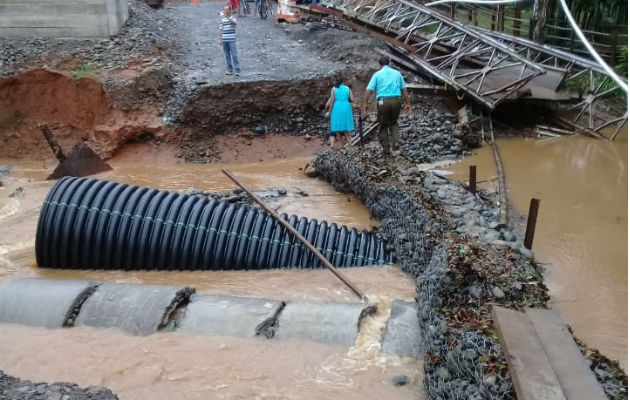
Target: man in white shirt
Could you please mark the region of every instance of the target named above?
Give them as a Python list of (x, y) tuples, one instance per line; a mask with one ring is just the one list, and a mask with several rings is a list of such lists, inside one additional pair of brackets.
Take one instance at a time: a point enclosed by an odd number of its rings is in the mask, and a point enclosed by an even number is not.
[(222, 43), (227, 65), (226, 75), (232, 75), (233, 71), (234, 71), (237, 77), (240, 73), (240, 67), (237, 55), (236, 42), (236, 31), (235, 27), (237, 22), (232, 15), (231, 7), (225, 6), (221, 15), (221, 23), (220, 27), (221, 37), (221, 43)]

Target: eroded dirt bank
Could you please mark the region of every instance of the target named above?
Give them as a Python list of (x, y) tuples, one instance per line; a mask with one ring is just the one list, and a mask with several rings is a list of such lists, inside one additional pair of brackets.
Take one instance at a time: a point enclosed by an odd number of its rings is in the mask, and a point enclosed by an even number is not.
[(109, 158), (131, 143), (148, 141), (183, 150), (176, 153), (185, 161), (208, 162), (214, 159), (207, 151), (212, 144), (208, 139), (219, 133), (231, 133), (259, 126), (268, 131), (289, 134), (325, 135), (329, 125), (321, 112), (335, 75), (343, 74), (349, 84), (357, 83), (356, 92), (362, 91), (367, 75), (377, 68), (378, 54), (373, 50), (383, 45), (361, 34), (341, 29), (330, 29), (328, 24), (315, 22), (298, 25), (279, 24), (254, 18), (239, 19), (239, 50), (243, 72), (240, 77), (224, 76), (225, 67), (220, 46), (212, 32), (216, 32), (222, 2), (206, 2), (195, 5), (184, 3), (170, 4), (162, 10), (154, 10), (135, 0), (130, 5), (130, 19), (120, 33), (108, 39), (0, 39), (0, 122), (0, 137), (4, 143), (0, 156), (43, 158), (47, 153), (37, 125), (46, 122), (60, 138), (62, 147), (69, 149), (76, 140), (83, 139), (103, 157)]
[(157, 110), (150, 107), (123, 109), (116, 106), (111, 96), (99, 81), (88, 77), (74, 78), (63, 73), (44, 69), (33, 69), (23, 73), (0, 80), (0, 131), (2, 139), (0, 157), (28, 158), (45, 158), (50, 155), (50, 149), (43, 137), (39, 125), (45, 123), (52, 128), (62, 147), (68, 150), (79, 140), (83, 140), (104, 158), (109, 158), (119, 149), (127, 144), (149, 138), (156, 140), (170, 140), (169, 131), (163, 127)]

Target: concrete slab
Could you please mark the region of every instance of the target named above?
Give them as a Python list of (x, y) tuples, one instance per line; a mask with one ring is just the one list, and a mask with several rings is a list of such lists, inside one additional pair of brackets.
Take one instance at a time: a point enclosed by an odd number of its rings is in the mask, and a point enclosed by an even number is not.
[(76, 321), (77, 327), (81, 325), (102, 328), (117, 328), (137, 335), (149, 335), (168, 325), (170, 316), (178, 306), (187, 302), (194, 289), (180, 286), (142, 285), (103, 283), (84, 303)]
[(502, 348), (505, 354), (517, 397), (522, 400), (538, 400), (542, 399), (553, 400), (566, 400), (565, 396), (543, 348), (539, 341), (530, 321), (526, 314), (493, 305), (492, 314), (494, 325), (497, 330)]
[(409, 357), (420, 358), (420, 351), (421, 337), (417, 312), (417, 306), (415, 302), (407, 302), (400, 300), (393, 301), (390, 315), (382, 342), (381, 350), (383, 354), (400, 356), (401, 357)]
[(0, 322), (15, 323), (38, 327), (55, 328), (72, 325), (77, 309), (86, 298), (96, 289), (97, 283), (87, 281), (71, 280), (60, 280), (28, 278), (14, 280), (0, 286)]
[(544, 349), (554, 371), (559, 381), (567, 400), (605, 400), (607, 397), (595, 376), (588, 366), (585, 359), (579, 349), (558, 312), (552, 310), (536, 309), (526, 309), (526, 313), (530, 320)]
[(277, 330), (274, 339), (287, 340), (302, 340), (313, 341), (325, 344), (352, 347), (358, 334), (360, 320), (366, 315), (375, 311), (374, 307), (360, 303), (292, 302), (291, 302), (286, 304), (279, 317)]
[(272, 337), (277, 316), (285, 305), (283, 301), (224, 296), (211, 296), (193, 295), (177, 330), (185, 333), (211, 335), (227, 335), (250, 338), (256, 336)]
[(107, 37), (118, 33), (129, 17), (128, 0), (83, 0), (79, 1), (65, 0), (26, 1), (14, 0), (0, 0), (0, 37)]

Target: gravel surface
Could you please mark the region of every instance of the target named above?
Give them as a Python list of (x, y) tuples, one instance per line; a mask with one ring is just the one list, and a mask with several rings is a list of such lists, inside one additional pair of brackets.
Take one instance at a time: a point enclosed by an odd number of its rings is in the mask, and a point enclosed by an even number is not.
[[(278, 81), (298, 81), (331, 76), (346, 70), (351, 60), (362, 66), (359, 70), (352, 69), (352, 74), (360, 73), (368, 63), (364, 63), (365, 58), (371, 58), (374, 70), (378, 56), (373, 50), (379, 43), (363, 35), (340, 29), (328, 29), (331, 24), (315, 22), (295, 25), (277, 23), (273, 17), (263, 20), (255, 16), (237, 17), (237, 44), (242, 73), (240, 77), (225, 75), (225, 60), (219, 38), (219, 15), (224, 2), (207, 2), (199, 4), (177, 3), (155, 10), (140, 2), (131, 1), (130, 18), (119, 34), (107, 39), (0, 39), (0, 78), (33, 67), (45, 67), (63, 70), (75, 76), (98, 76), (111, 91), (120, 90), (119, 85), (129, 85), (128, 78), (119, 73), (132, 66), (140, 66), (169, 84), (154, 97), (168, 104), (164, 122), (175, 122), (184, 106), (203, 88), (239, 82)], [(124, 105), (130, 106), (136, 103), (131, 101)], [(127, 91), (129, 96), (133, 96), (132, 91)]]
[[(168, 58), (176, 53), (177, 21), (176, 14), (170, 10), (153, 10), (145, 4), (131, 1), (129, 20), (118, 34), (108, 39), (67, 39), (45, 38), (38, 39), (0, 38), (0, 76), (11, 74), (24, 68), (39, 66), (58, 67), (62, 62), (66, 62), (72, 57), (78, 57), (78, 61), (91, 64), (89, 68), (99, 71), (107, 71), (120, 67), (129, 61), (140, 58), (145, 58), (163, 51), (166, 52), (167, 57), (158, 59), (157, 62), (167, 62)], [(74, 64), (69, 67), (74, 68)]]
[(84, 389), (75, 384), (69, 383), (54, 383), (50, 384), (44, 383), (37, 383), (12, 377), (7, 375), (0, 371), (0, 399), (7, 400), (116, 400), (119, 398), (109, 390), (101, 387), (92, 386)]

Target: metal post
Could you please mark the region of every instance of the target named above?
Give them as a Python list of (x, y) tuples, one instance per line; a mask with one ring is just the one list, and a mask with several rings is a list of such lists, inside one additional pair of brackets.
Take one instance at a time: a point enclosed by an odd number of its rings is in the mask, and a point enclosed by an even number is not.
[(476, 165), (470, 165), (469, 168), (469, 191), (473, 194), (477, 193), (476, 192)]
[(65, 156), (61, 147), (56, 140), (51, 130), (47, 124), (41, 124), (40, 128), (44, 136), (58, 161), (64, 161), (66, 157)]
[(532, 198), (530, 204), (528, 215), (527, 225), (525, 235), (524, 241), (524, 245), (526, 248), (531, 250), (533, 242), (535, 231), (538, 212), (539, 208), (540, 200), (538, 199)]
[(222, 168), (222, 172), (237, 185), (242, 189), (257, 203), (269, 214), (301, 242), (310, 251), (321, 261), (324, 266), (328, 269), (366, 303), (368, 303), (368, 299), (366, 295), (345, 276), (340, 272), (308, 241), (296, 230), (276, 213), (266, 206), (263, 201), (241, 184), (235, 176), (229, 171)]
[(513, 24), (513, 35), (516, 36), (521, 36), (521, 7), (520, 3), (516, 3), (514, 6), (513, 15), (514, 19)]

